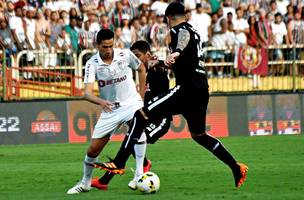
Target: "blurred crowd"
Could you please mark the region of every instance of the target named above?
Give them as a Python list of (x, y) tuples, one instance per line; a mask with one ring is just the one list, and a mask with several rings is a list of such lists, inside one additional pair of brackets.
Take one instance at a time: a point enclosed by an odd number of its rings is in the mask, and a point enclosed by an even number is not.
[[(62, 50), (67, 55), (80, 52), (84, 49), (93, 49), (96, 32), (102, 28), (109, 28), (115, 32), (115, 46), (121, 48), (129, 48), (134, 41), (143, 40), (150, 42), (153, 50), (161, 59), (167, 54), (168, 35), (169, 31), (164, 14), (169, 0), (6, 0), (0, 0), (0, 45), (7, 55), (13, 55), (22, 50), (39, 50), (47, 53)], [(303, 0), (183, 0), (186, 10), (187, 19), (199, 33), (202, 42), (202, 46), (228, 47), (230, 55), (238, 46), (249, 45), (253, 47), (266, 47), (270, 45), (293, 44), (304, 44), (304, 23)], [(210, 62), (227, 60), (226, 51), (214, 51), (207, 55)], [(280, 60), (284, 59), (282, 50), (278, 49), (272, 53), (276, 59)], [(35, 58), (29, 53), (26, 58), (29, 62)], [(223, 76), (223, 69), (218, 68), (217, 75)], [(301, 52), (296, 52), (296, 58), (300, 56)], [(278, 69), (275, 73), (279, 73)]]

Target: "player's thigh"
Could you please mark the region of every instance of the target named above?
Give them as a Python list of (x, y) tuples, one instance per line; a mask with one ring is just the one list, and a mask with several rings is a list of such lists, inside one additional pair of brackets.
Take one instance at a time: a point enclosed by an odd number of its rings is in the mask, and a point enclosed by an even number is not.
[(117, 112), (113, 112), (111, 113), (102, 113), (95, 126), (94, 129), (92, 136), (92, 139), (103, 138), (108, 136), (112, 136), (123, 123), (121, 120), (121, 117), (118, 115), (121, 113)]
[(170, 127), (171, 121), (172, 121), (172, 117), (166, 117), (164, 118), (156, 119), (149, 123), (148, 124), (144, 130), (147, 137), (147, 142), (152, 144), (154, 143), (160, 138), (167, 133)]
[(154, 119), (161, 118), (168, 116), (170, 116), (181, 113), (181, 108), (182, 106), (180, 102), (181, 96), (181, 90), (179, 86), (177, 86), (167, 92), (157, 96), (147, 103), (144, 108), (144, 111), (149, 118), (151, 118), (150, 117)]
[(183, 114), (187, 122), (189, 130), (192, 134), (200, 134), (205, 132), (206, 130), (206, 120), (207, 108), (209, 100), (209, 96), (208, 89), (203, 89), (196, 98), (192, 100), (192, 103), (188, 103), (189, 106), (184, 109)]

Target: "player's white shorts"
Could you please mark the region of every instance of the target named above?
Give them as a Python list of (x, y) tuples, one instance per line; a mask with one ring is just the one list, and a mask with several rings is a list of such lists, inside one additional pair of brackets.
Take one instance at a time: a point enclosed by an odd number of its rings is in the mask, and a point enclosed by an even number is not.
[(127, 122), (133, 118), (135, 112), (141, 108), (143, 107), (143, 102), (137, 99), (138, 100), (134, 100), (130, 102), (132, 103), (122, 105), (116, 109), (115, 109), (111, 112), (105, 113), (107, 112), (102, 112), (95, 126), (92, 137), (93, 138), (97, 139), (98, 138), (102, 138), (108, 135), (112, 136), (119, 128), (121, 125)]

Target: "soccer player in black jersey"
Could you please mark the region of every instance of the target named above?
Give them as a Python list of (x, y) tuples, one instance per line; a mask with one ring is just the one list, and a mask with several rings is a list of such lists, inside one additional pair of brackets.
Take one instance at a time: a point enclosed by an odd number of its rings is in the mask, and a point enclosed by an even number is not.
[[(165, 92), (169, 90), (169, 86), (168, 71), (167, 67), (165, 66), (163, 62), (159, 62), (151, 53), (150, 46), (146, 41), (136, 41), (131, 47), (131, 51), (141, 60), (141, 62), (145, 65), (147, 74), (146, 79), (146, 88), (144, 100), (144, 104), (146, 104), (150, 101), (156, 96)], [(148, 123), (145, 128), (144, 131), (147, 137), (147, 143), (154, 143), (162, 136), (167, 133), (170, 126), (172, 120), (172, 116), (168, 115), (161, 118), (156, 118)], [(97, 178), (92, 179), (91, 186), (99, 189), (106, 190), (110, 181), (114, 177), (114, 173), (110, 172), (106, 172), (103, 177), (99, 179)], [(136, 179), (142, 174), (136, 174), (136, 171), (134, 179), (129, 182), (128, 186), (132, 189), (136, 189)], [(144, 172), (149, 171), (151, 165), (151, 161), (146, 158), (144, 160)], [(123, 142), (120, 151), (125, 151), (124, 147), (128, 141), (128, 137), (126, 137)], [(135, 157), (134, 147), (128, 153), (133, 155)], [(114, 158), (113, 163), (118, 159)]]
[[(209, 98), (207, 74), (205, 69), (201, 64), (201, 51), (199, 35), (193, 29), (191, 25), (187, 23), (184, 14), (184, 5), (178, 2), (173, 2), (168, 5), (165, 14), (171, 28), (170, 32), (171, 40), (169, 45), (171, 53), (165, 61), (165, 65), (172, 68), (176, 79), (176, 86), (163, 94), (157, 96), (150, 101), (144, 106), (143, 111), (140, 115), (134, 117), (138, 120), (133, 120), (132, 129), (129, 130), (129, 140), (137, 140), (138, 136), (133, 135), (132, 133), (142, 133), (147, 123), (154, 120), (170, 115), (182, 114), (186, 120), (192, 137), (196, 142), (211, 152), (220, 160), (230, 167), (234, 176), (235, 186), (239, 187), (244, 183), (247, 174), (248, 168), (245, 164), (239, 163), (232, 156), (225, 148), (219, 140), (206, 133), (206, 114)], [(124, 167), (129, 155), (128, 151), (132, 148), (133, 143), (129, 141), (128, 145), (124, 146), (124, 151), (120, 151), (114, 162), (118, 169)], [(104, 165), (111, 164), (109, 162)]]

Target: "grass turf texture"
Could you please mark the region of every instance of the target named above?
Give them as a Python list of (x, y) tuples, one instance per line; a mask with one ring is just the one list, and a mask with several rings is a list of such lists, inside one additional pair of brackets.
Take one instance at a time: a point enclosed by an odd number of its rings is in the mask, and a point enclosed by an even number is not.
[[(66, 195), (66, 191), (71, 187), (81, 178), (82, 170), (82, 161), (88, 144), (67, 144), (0, 146), (0, 199), (32, 199), (61, 199), (111, 199), (115, 200), (136, 199), (172, 199), (176, 200), (221, 199), (229, 199), (233, 200), (240, 199), (264, 200), (271, 199), (304, 199), (304, 189), (303, 185), (304, 171), (304, 135), (295, 136), (243, 137), (231, 137), (221, 139), (225, 145), (237, 159), (249, 165), (249, 171), (247, 181), (240, 189), (235, 189), (231, 173), (228, 167), (219, 161), (211, 154), (189, 139), (183, 140), (162, 140), (155, 144), (148, 147), (148, 156), (153, 161), (152, 171), (159, 175), (161, 182), (160, 192), (152, 195), (143, 195), (138, 192), (131, 191), (126, 185), (134, 174), (128, 169), (125, 175), (115, 177), (111, 183), (108, 191), (99, 191), (94, 189), (89, 192), (78, 195)], [(106, 160), (105, 155), (114, 156), (120, 144), (119, 142), (110, 142), (101, 156), (101, 160)], [(128, 167), (134, 167), (134, 160), (132, 157), (128, 163)], [(94, 175), (102, 175), (103, 171), (95, 170)]]

